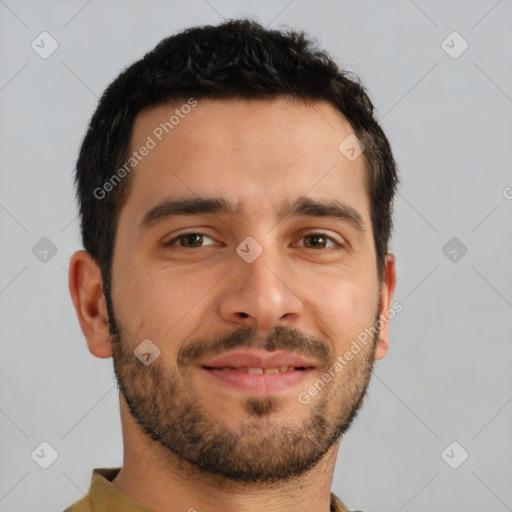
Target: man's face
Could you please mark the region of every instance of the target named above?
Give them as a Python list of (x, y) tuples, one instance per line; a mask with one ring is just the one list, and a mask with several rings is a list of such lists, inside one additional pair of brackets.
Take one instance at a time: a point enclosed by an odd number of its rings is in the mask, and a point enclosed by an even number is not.
[[(172, 453), (203, 470), (240, 481), (269, 482), (301, 474), (317, 462), (348, 427), (364, 396), (374, 360), (386, 352), (369, 342), (340, 372), (331, 370), (336, 358), (348, 351), (353, 340), (378, 319), (379, 288), (363, 157), (350, 161), (337, 147), (353, 131), (347, 121), (327, 103), (318, 102), (308, 106), (283, 97), (270, 100), (202, 100), (168, 133), (156, 138), (155, 131), (180, 105), (154, 107), (141, 112), (136, 119), (131, 144), (132, 152), (147, 144), (149, 135), (156, 144), (131, 172), (132, 185), (120, 215), (112, 267), (112, 301), (119, 332), (112, 338), (116, 373), (131, 413), (146, 433)], [(147, 367), (133, 354), (140, 342), (149, 339), (161, 352)], [(330, 370), (334, 375), (307, 404), (297, 398)], [(178, 215), (172, 201), (208, 199), (201, 211), (189, 204)], [(345, 215), (320, 215), (325, 210), (311, 203), (345, 206)], [(229, 203), (237, 212), (212, 207), (212, 201)]]

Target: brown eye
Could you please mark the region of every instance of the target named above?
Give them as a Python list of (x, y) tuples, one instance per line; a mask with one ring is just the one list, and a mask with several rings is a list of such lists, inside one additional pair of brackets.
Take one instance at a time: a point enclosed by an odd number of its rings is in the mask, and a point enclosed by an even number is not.
[(189, 234), (179, 237), (178, 240), (179, 240), (181, 245), (188, 248), (193, 247), (200, 247), (203, 240), (203, 235), (194, 233), (191, 234)]
[(313, 233), (304, 236), (304, 247), (314, 249), (322, 249), (326, 248), (328, 243), (330, 242), (336, 245), (340, 245), (330, 237), (322, 233)]
[[(205, 234), (200, 232), (190, 232), (188, 233), (183, 233), (165, 243), (166, 246), (176, 246), (187, 249), (191, 249), (204, 247), (206, 239), (213, 241), (213, 239)], [(208, 243), (205, 245), (212, 245), (214, 244)]]

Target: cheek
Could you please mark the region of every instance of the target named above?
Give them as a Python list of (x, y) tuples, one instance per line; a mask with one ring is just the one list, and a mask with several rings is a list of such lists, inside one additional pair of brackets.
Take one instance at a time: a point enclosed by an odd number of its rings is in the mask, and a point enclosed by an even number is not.
[(193, 328), (200, 324), (206, 306), (211, 307), (211, 297), (206, 295), (208, 290), (213, 286), (210, 282), (211, 276), (199, 276), (196, 271), (192, 276), (185, 269), (170, 268), (156, 268), (140, 272), (127, 272), (123, 275), (119, 273), (119, 282), (124, 282), (123, 286), (116, 289), (116, 295), (114, 299), (116, 316), (121, 324), (137, 339), (149, 338), (158, 345), (166, 346), (173, 339), (183, 340)]
[(118, 270), (113, 281), (114, 285), (112, 292), (116, 317), (122, 325), (134, 335), (157, 339), (162, 333), (154, 327), (161, 326), (166, 331), (177, 321), (174, 317), (179, 315), (178, 307), (182, 301), (171, 300), (177, 291), (164, 279), (160, 279), (156, 272), (143, 271), (127, 268)]
[(359, 333), (369, 326), (373, 324), (377, 306), (377, 285), (368, 280), (364, 282), (353, 277), (336, 278), (331, 275), (327, 278), (317, 279), (315, 286), (311, 285), (307, 287), (307, 306), (318, 320), (317, 324), (328, 339), (334, 340), (337, 352), (344, 350), (345, 346)]

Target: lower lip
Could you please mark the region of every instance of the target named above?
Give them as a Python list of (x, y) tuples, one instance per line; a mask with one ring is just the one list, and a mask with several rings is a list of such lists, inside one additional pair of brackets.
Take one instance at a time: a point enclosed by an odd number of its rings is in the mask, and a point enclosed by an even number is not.
[(258, 395), (265, 395), (277, 392), (296, 386), (305, 380), (314, 370), (313, 368), (283, 372), (271, 374), (252, 374), (235, 370), (227, 370), (207, 369), (203, 367), (199, 367), (203, 372), (209, 375), (218, 382), (236, 389)]

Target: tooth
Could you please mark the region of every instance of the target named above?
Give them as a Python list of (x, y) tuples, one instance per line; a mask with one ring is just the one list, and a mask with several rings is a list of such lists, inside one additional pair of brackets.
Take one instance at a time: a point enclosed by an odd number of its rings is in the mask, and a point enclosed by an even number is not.
[(232, 367), (226, 366), (224, 367), (219, 367), (215, 369), (225, 372), (230, 371), (236, 371), (253, 374), (264, 374), (262, 373), (270, 374), (274, 374), (293, 371), (297, 368), (293, 366), (282, 366), (275, 368), (265, 368), (267, 369), (260, 368), (238, 367)]

